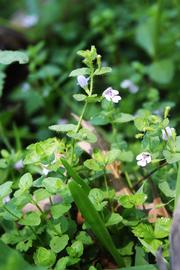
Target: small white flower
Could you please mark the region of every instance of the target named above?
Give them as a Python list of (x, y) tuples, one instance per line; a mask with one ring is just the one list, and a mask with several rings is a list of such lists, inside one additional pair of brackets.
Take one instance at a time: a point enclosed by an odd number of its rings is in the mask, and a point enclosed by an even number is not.
[(37, 24), (39, 19), (37, 15), (33, 14), (32, 15), (21, 12), (16, 12), (11, 21), (15, 26), (19, 26), (21, 27), (28, 28), (32, 27)]
[(102, 96), (105, 98), (107, 99), (105, 100), (112, 101), (113, 103), (117, 103), (121, 100), (121, 96), (120, 96), (118, 91), (113, 89), (112, 87), (108, 87), (103, 93)]
[(26, 82), (27, 83), (23, 83), (22, 86), (22, 92), (28, 92), (30, 89), (30, 84)]
[(80, 75), (77, 77), (77, 82), (79, 83), (77, 83), (81, 88), (85, 88), (88, 84), (88, 82), (89, 78), (84, 77), (86, 76)]
[(166, 141), (170, 138), (174, 137), (173, 136), (174, 133), (175, 135), (175, 129), (173, 128), (167, 127), (164, 129), (162, 129), (162, 139)]
[(21, 160), (17, 161), (14, 165), (14, 168), (17, 170), (19, 170), (23, 168), (24, 167), (23, 160)]
[(137, 93), (139, 91), (139, 87), (136, 85), (130, 80), (129, 80), (125, 79), (127, 80), (122, 81), (120, 85), (122, 87), (120, 88), (127, 89), (128, 89), (130, 93)]
[(137, 163), (139, 166), (144, 167), (153, 160), (152, 159), (152, 158), (150, 153), (148, 152), (143, 152), (136, 157)]
[(3, 201), (3, 204), (6, 204), (11, 200), (9, 195), (5, 196), (7, 197), (4, 197), (2, 201)]
[(47, 176), (51, 171), (48, 169), (44, 167), (43, 167), (42, 171), (42, 175)]
[(58, 119), (57, 124), (60, 125), (67, 124), (68, 123), (67, 119), (63, 118), (59, 118), (61, 119)]

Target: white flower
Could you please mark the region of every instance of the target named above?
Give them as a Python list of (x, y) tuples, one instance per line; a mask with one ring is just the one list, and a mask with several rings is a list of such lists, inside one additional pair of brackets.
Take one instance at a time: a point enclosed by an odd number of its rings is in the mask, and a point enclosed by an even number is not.
[(19, 170), (23, 168), (24, 167), (23, 160), (21, 160), (17, 161), (14, 165), (14, 168), (17, 170)]
[(149, 163), (151, 162), (152, 158), (150, 153), (148, 152), (143, 152), (136, 157), (137, 163), (139, 166), (144, 167)]
[(105, 99), (106, 97), (106, 100), (111, 101), (114, 103), (118, 103), (121, 99), (121, 96), (119, 96), (119, 92), (118, 91), (113, 89), (112, 87), (108, 87), (103, 93), (102, 95)]
[(173, 128), (167, 127), (164, 129), (162, 129), (162, 139), (166, 141), (169, 140), (167, 139), (173, 137), (173, 134), (175, 134), (175, 129)]
[(4, 197), (2, 201), (3, 201), (3, 204), (6, 204), (11, 200), (9, 195), (5, 196), (7, 197)]
[(88, 84), (88, 82), (89, 78), (84, 77), (86, 76), (80, 75), (77, 77), (77, 81), (78, 83), (76, 84), (80, 85), (81, 88), (85, 88)]
[(139, 87), (136, 85), (130, 80), (129, 80), (125, 79), (127, 80), (122, 81), (120, 85), (122, 87), (120, 88), (127, 89), (128, 89), (130, 93), (137, 93), (139, 91)]
[(16, 26), (25, 27), (23, 28), (28, 28), (32, 27), (37, 24), (39, 19), (37, 15), (34, 14), (30, 15), (27, 14), (22, 12), (17, 12), (13, 17), (11, 21), (12, 21), (12, 23)]
[(43, 167), (42, 171), (42, 175), (47, 176), (51, 171), (48, 169), (44, 167)]

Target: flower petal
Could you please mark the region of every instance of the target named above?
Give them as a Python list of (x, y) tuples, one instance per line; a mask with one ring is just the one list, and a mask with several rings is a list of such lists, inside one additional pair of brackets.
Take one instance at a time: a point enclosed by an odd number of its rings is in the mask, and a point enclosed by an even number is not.
[(118, 103), (121, 99), (121, 97), (119, 96), (114, 96), (113, 98), (112, 96), (112, 100), (114, 103)]

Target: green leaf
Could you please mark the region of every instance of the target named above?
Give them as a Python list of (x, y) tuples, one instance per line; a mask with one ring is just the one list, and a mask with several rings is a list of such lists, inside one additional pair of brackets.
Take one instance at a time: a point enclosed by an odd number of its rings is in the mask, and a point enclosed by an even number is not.
[(137, 193), (136, 194), (128, 195), (124, 195), (120, 196), (120, 198), (118, 200), (121, 205), (126, 208), (130, 208), (141, 205), (144, 203), (147, 197), (145, 194)]
[(174, 153), (167, 150), (165, 150), (164, 149), (163, 154), (167, 162), (170, 164), (180, 161), (180, 153)]
[(85, 182), (73, 168), (74, 167), (71, 167), (67, 161), (63, 158), (61, 158), (61, 161), (65, 168), (66, 168), (67, 172), (69, 175), (70, 176), (81, 186), (82, 186), (83, 190), (87, 193), (85, 194), (89, 194), (90, 188)]
[(154, 27), (155, 27), (153, 18), (150, 18), (145, 21), (141, 22), (138, 26), (136, 30), (136, 40), (139, 45), (151, 56), (154, 56), (155, 54), (154, 37)]
[(133, 232), (135, 235), (136, 236), (139, 238), (141, 238), (153, 240), (154, 238), (154, 234), (152, 226), (153, 225), (147, 224), (140, 223), (140, 224), (133, 228)]
[(38, 190), (37, 188), (34, 192), (34, 197), (37, 202), (42, 200), (51, 196), (52, 195), (48, 192), (47, 191), (46, 189), (40, 188)]
[(59, 259), (55, 267), (55, 270), (66, 270), (67, 269), (67, 265), (69, 261), (69, 257), (67, 256), (65, 257), (63, 257)]
[(144, 131), (144, 128), (148, 126), (148, 122), (146, 118), (142, 117), (137, 117), (134, 119), (134, 123), (136, 127), (139, 131)]
[(16, 245), (16, 249), (22, 252), (26, 252), (32, 247), (33, 243), (33, 242), (30, 238), (29, 240), (21, 241)]
[(158, 184), (160, 191), (161, 189), (161, 193), (162, 191), (166, 197), (174, 198), (175, 196), (175, 188), (173, 188), (172, 184), (174, 184), (174, 182), (165, 180), (165, 181), (162, 182)]
[(65, 205), (61, 203), (60, 204), (54, 205), (51, 207), (51, 212), (54, 219), (56, 219), (62, 216), (66, 213), (68, 212), (71, 207), (71, 205)]
[(102, 170), (104, 166), (101, 166), (96, 160), (92, 159), (89, 159), (85, 161), (84, 164), (88, 169), (95, 171), (101, 171)]
[(128, 162), (132, 162), (134, 157), (133, 153), (131, 152), (133, 151), (121, 151), (119, 158), (120, 161)]
[(171, 82), (173, 78), (174, 74), (174, 64), (172, 60), (170, 59), (165, 59), (157, 62), (152, 63), (149, 67), (148, 69), (148, 73), (151, 79), (156, 82), (160, 84), (167, 84)]
[(93, 103), (100, 102), (102, 99), (102, 97), (98, 97), (97, 94), (92, 94), (94, 95), (88, 96), (86, 97), (86, 101), (89, 103)]
[(119, 251), (122, 256), (126, 256), (134, 254), (133, 253), (133, 249), (134, 243), (133, 242), (129, 242), (127, 245), (120, 249), (119, 250)]
[(18, 223), (22, 225), (31, 226), (38, 226), (41, 222), (40, 215), (36, 212), (31, 212), (33, 213), (29, 213), (25, 215), (22, 219), (20, 219)]
[(88, 236), (88, 233), (84, 231), (82, 231), (76, 236), (76, 240), (78, 240), (82, 242), (84, 246), (85, 245), (89, 245), (93, 244), (93, 240), (91, 238), (89, 234)]
[(122, 113), (116, 117), (114, 121), (116, 123), (126, 123), (134, 120), (135, 117), (133, 115), (124, 113)]
[(0, 50), (0, 64), (8, 65), (14, 62), (19, 62), (21, 64), (26, 64), (29, 60), (27, 54), (23, 52), (17, 51), (9, 51), (3, 50), (5, 51)]
[(20, 178), (19, 183), (19, 188), (24, 190), (28, 190), (32, 185), (33, 181), (32, 176), (30, 173), (27, 173), (25, 174)]
[(100, 125), (105, 125), (109, 123), (109, 120), (104, 115), (100, 114), (98, 115), (92, 116), (92, 119), (90, 121), (91, 124), (99, 126)]
[(82, 94), (74, 94), (73, 96), (75, 100), (80, 101), (81, 101), (85, 100), (87, 96)]
[(87, 196), (87, 193), (83, 191), (83, 190), (75, 181), (71, 181), (69, 184), (69, 188), (71, 192), (76, 204), (83, 216), (87, 222), (91, 227), (96, 236), (102, 244), (110, 253), (112, 255), (116, 262), (119, 266), (123, 266), (124, 265), (123, 261), (116, 248), (109, 233), (106, 228), (105, 225), (100, 216)]
[(112, 71), (112, 68), (110, 67), (101, 67), (100, 69), (96, 69), (94, 73), (94, 75), (102, 75), (108, 73)]
[(42, 184), (46, 189), (48, 192), (52, 193), (56, 193), (60, 191), (64, 186), (64, 184), (62, 180), (58, 178), (52, 177), (48, 177), (44, 179), (43, 178)]
[(177, 136), (176, 139), (176, 151), (179, 152), (180, 152), (180, 136)]
[(79, 68), (74, 70), (70, 73), (69, 77), (75, 77), (81, 75), (86, 75), (90, 74), (90, 72), (89, 68)]
[(62, 235), (61, 237), (57, 236), (53, 237), (51, 241), (50, 242), (50, 246), (53, 252), (58, 253), (62, 251), (67, 245), (69, 240), (69, 236), (67, 235)]
[(70, 246), (72, 247), (67, 247), (67, 253), (72, 257), (78, 258), (81, 257), (82, 253), (83, 255), (83, 250), (84, 250), (82, 242), (78, 240), (77, 240)]
[(161, 218), (157, 219), (157, 220), (155, 224), (154, 233), (154, 234), (156, 238), (164, 238), (169, 236), (170, 234), (170, 227), (172, 222), (170, 218)]
[(22, 216), (22, 211), (17, 207), (16, 202), (16, 201), (12, 199), (13, 200), (11, 200), (6, 204), (6, 208), (7, 210), (8, 211), (4, 212), (3, 217), (4, 219), (9, 220), (15, 221), (19, 220)]
[(36, 265), (43, 266), (51, 267), (55, 262), (56, 258), (56, 256), (53, 251), (47, 249), (43, 247), (38, 247), (38, 248), (35, 253), (33, 257)]
[(0, 198), (4, 198), (5, 197), (12, 191), (11, 187), (13, 183), (12, 181), (8, 181), (0, 185)]
[(115, 225), (121, 222), (123, 219), (118, 213), (111, 213), (111, 214), (107, 221), (106, 220), (106, 225), (107, 227)]
[(135, 247), (136, 252), (135, 257), (135, 265), (143, 265), (148, 264), (146, 260), (145, 259), (145, 254), (146, 256), (144, 249), (142, 247), (138, 246)]
[(90, 200), (93, 204), (95, 208), (97, 211), (101, 211), (107, 203), (108, 202), (103, 202), (103, 200), (105, 197), (104, 193), (101, 189), (95, 188), (94, 188), (90, 190), (89, 195), (90, 196), (88, 196)]
[(49, 126), (49, 129), (53, 131), (60, 132), (65, 132), (72, 131), (76, 129), (76, 125), (72, 124), (62, 124), (60, 125), (55, 125)]
[(76, 133), (75, 129), (72, 131), (68, 132), (67, 136), (68, 134), (68, 136), (80, 141), (86, 141), (91, 143), (95, 143), (97, 140), (97, 138), (95, 134), (88, 129), (84, 128), (81, 128), (78, 133), (77, 131)]
[(47, 270), (47, 268), (34, 266), (30, 265), (29, 263), (25, 261), (22, 255), (14, 249), (11, 248), (6, 245), (1, 241), (0, 242), (0, 251), (1, 249), (0, 256), (0, 270), (25, 270), (23, 269), (30, 270)]
[(116, 270), (157, 270), (156, 266), (154, 265), (143, 265), (145, 266), (142, 265), (140, 266), (135, 266), (129, 267), (118, 269)]
[(133, 158), (133, 153), (130, 151), (124, 151), (124, 150), (122, 151), (118, 149), (113, 149), (107, 152), (106, 153), (104, 157), (104, 165), (110, 164), (117, 160), (118, 160), (126, 162), (132, 162)]

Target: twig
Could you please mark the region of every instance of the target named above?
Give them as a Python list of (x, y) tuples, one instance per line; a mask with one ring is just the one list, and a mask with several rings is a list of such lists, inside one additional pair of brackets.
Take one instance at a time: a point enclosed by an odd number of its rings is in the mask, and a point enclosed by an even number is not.
[(142, 178), (137, 182), (133, 185), (133, 189), (134, 188), (142, 182), (147, 179), (160, 169), (165, 166), (169, 164), (167, 162), (163, 162), (165, 163), (160, 164), (157, 168), (153, 170), (148, 174)]

